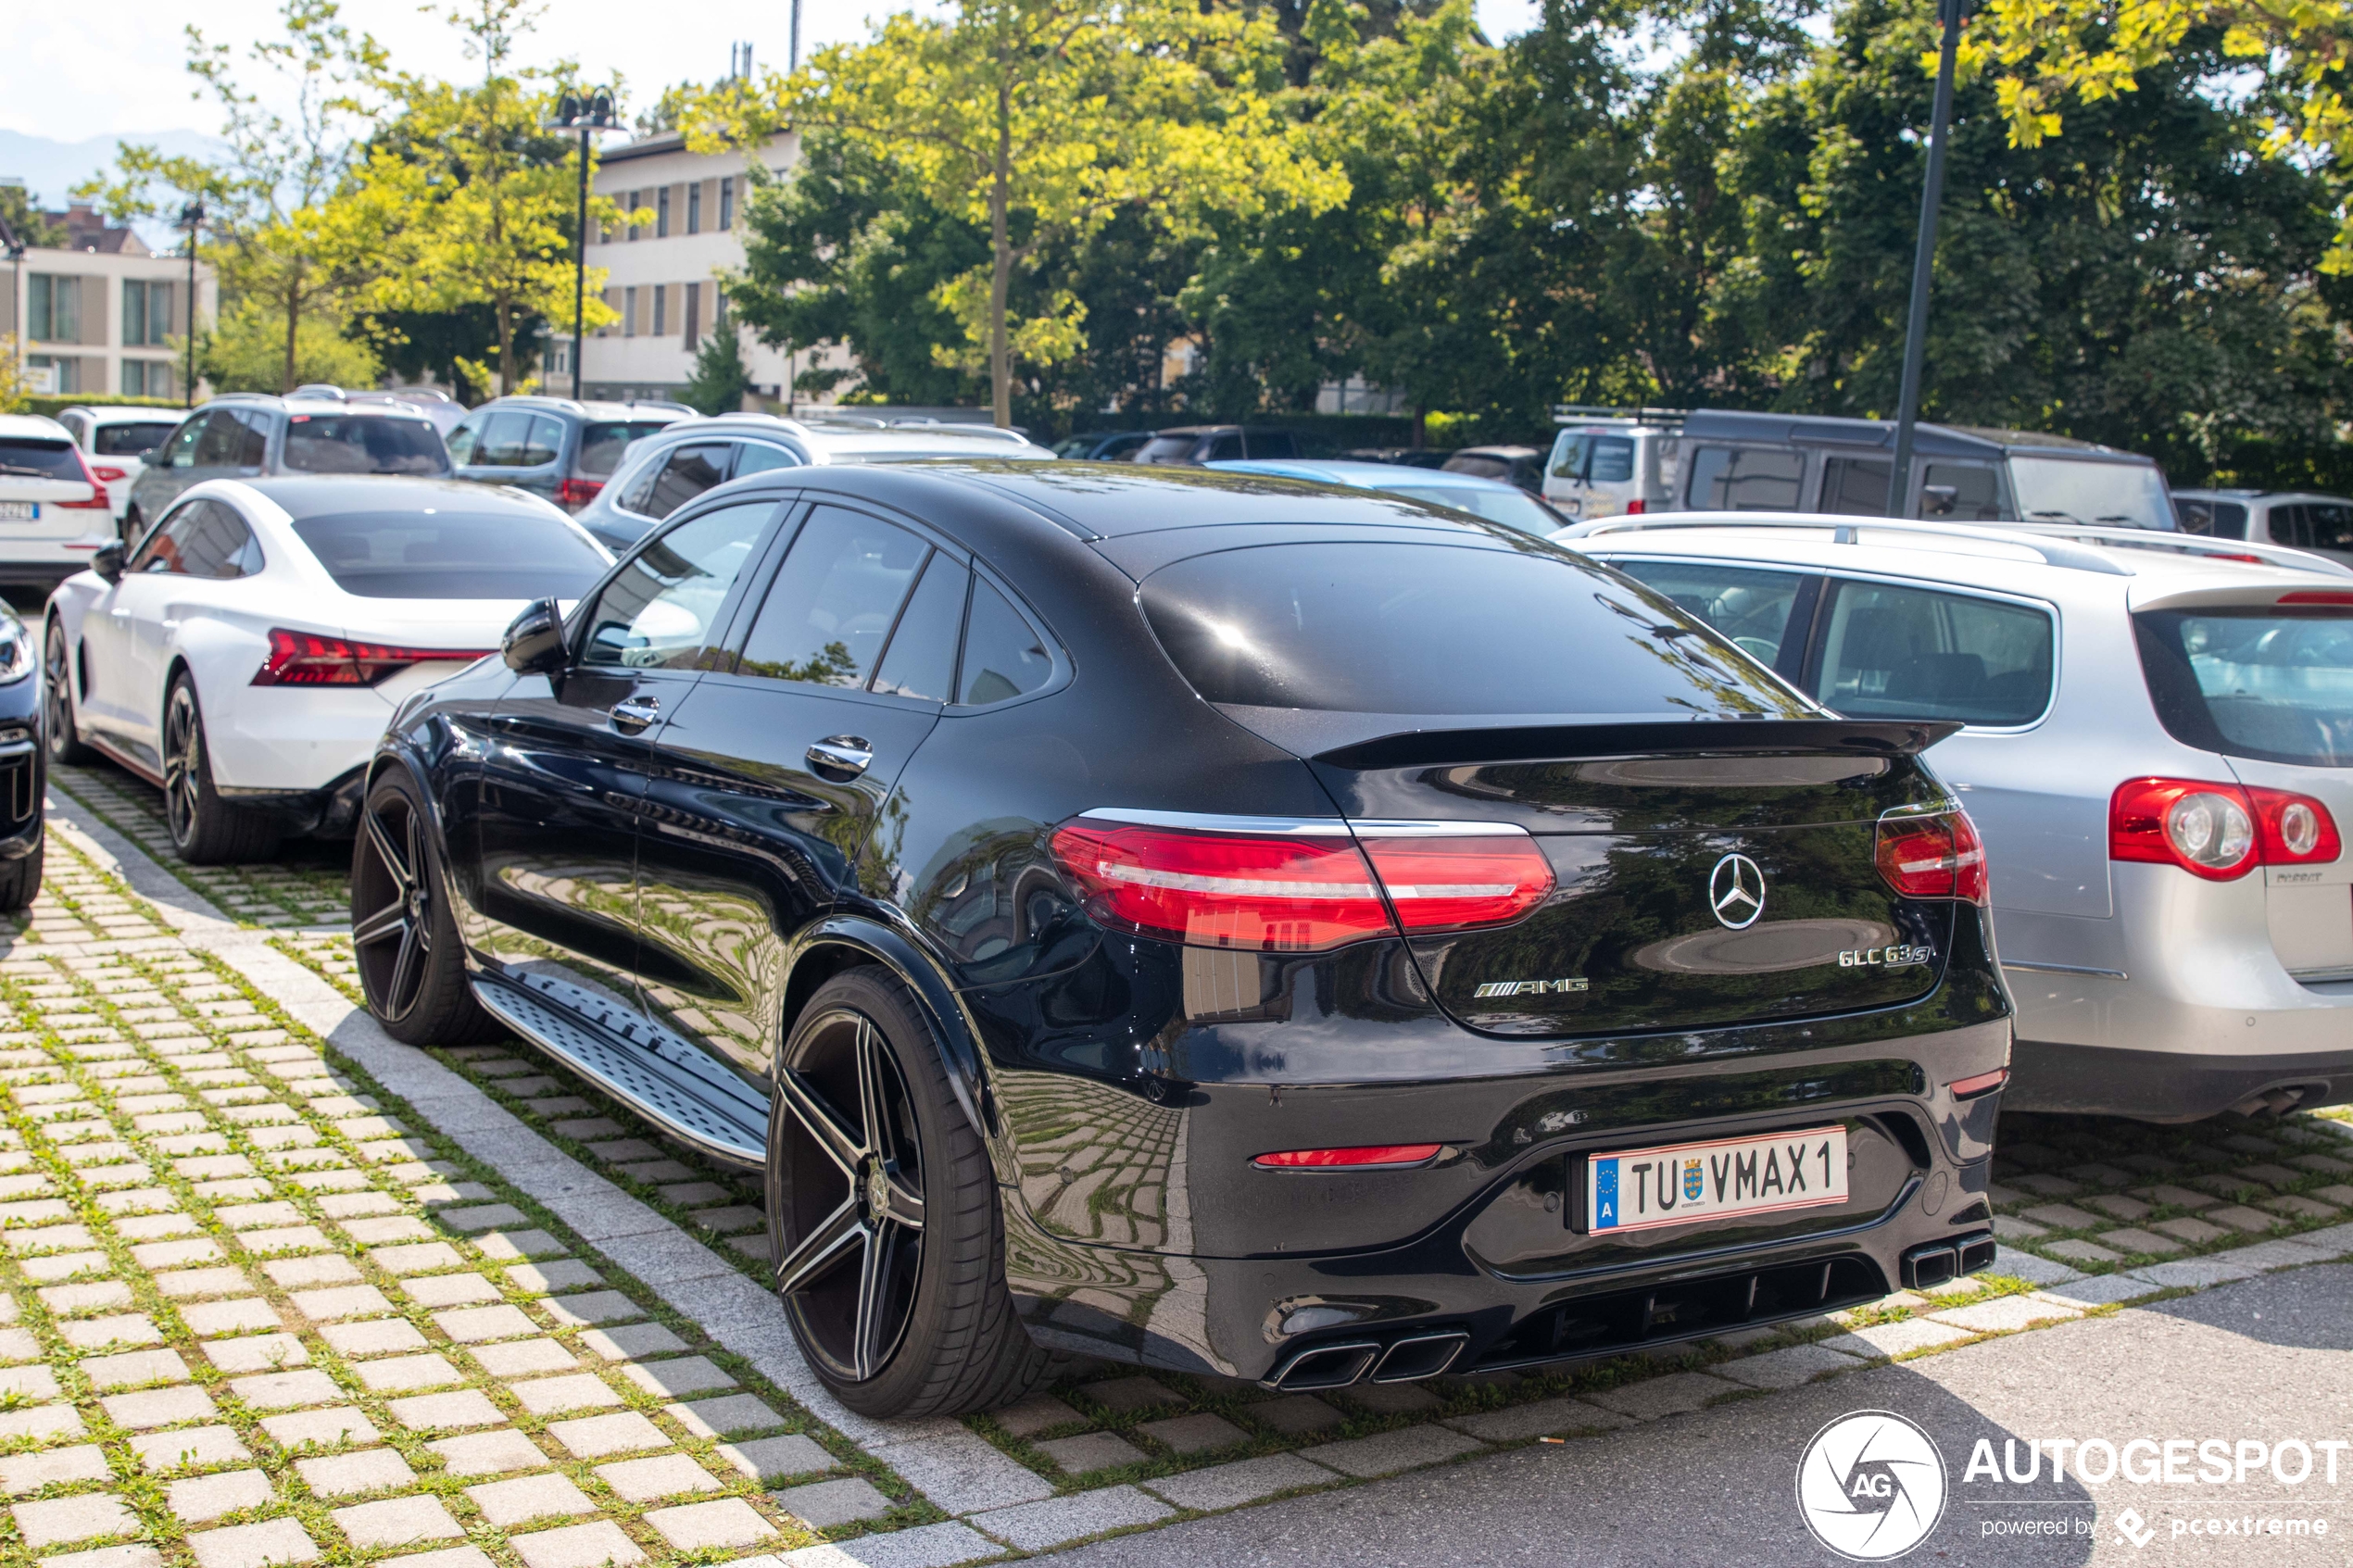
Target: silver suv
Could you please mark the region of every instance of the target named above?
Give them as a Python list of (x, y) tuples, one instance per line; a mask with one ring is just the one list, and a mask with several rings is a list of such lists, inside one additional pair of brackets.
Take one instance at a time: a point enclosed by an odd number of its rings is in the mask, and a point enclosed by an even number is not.
[(2019, 1032), (2007, 1106), (2176, 1121), (2353, 1100), (2353, 862), (2342, 851), (2353, 817), (2353, 569), (2301, 551), (2172, 534), (2029, 525), (1991, 528), (1770, 514), (1683, 514), (1582, 522), (1554, 537), (1629, 573), (1718, 630), (1807, 696), (1849, 717), (1955, 721), (1963, 727), (1930, 754), (1983, 834), (2003, 966), (2017, 995)]

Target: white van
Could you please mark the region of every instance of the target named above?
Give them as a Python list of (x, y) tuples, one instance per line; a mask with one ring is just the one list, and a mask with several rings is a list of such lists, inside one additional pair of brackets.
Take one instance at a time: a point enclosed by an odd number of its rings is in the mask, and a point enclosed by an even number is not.
[(1563, 406), (1555, 409), (1555, 421), (1561, 426), (1545, 462), (1541, 494), (1546, 500), (1572, 518), (1589, 519), (1664, 509), (1672, 506), (1677, 488), (1682, 413), (1679, 410), (1640, 409), (1629, 412)]

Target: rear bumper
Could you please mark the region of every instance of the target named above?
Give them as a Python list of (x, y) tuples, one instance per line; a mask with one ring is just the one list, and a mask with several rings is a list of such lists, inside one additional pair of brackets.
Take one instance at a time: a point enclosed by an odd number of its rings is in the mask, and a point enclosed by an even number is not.
[(365, 765), (351, 770), (321, 789), (287, 790), (215, 785), (222, 798), (242, 809), (263, 811), (277, 819), (286, 833), (328, 837), (346, 836), (353, 832), (365, 778)]
[(2020, 1039), (2006, 1099), (2014, 1109), (2033, 1111), (2113, 1115), (2157, 1123), (2194, 1122), (2237, 1108), (2246, 1114), (2275, 1113), (2353, 1101), (2353, 1037), (2332, 1049), (2313, 1052), (2220, 1055), (2185, 1051), (2143, 1050)]

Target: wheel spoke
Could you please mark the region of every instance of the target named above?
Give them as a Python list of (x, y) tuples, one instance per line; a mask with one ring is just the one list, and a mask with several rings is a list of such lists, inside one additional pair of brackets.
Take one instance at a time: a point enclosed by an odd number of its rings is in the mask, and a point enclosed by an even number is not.
[(409, 863), (397, 850), (378, 812), (371, 810), (364, 814), (364, 825), (371, 847), (395, 884), (397, 897), (404, 898), (415, 884)]
[(396, 900), (353, 928), (352, 938), (355, 947), (370, 947), (395, 935), (405, 935), (409, 925), (405, 903)]
[(791, 1295), (806, 1288), (836, 1264), (846, 1248), (869, 1241), (869, 1233), (862, 1218), (858, 1194), (854, 1194), (832, 1212), (775, 1267), (776, 1286), (782, 1294)]
[(874, 1377), (890, 1346), (891, 1319), (889, 1295), (895, 1250), (889, 1224), (876, 1225), (867, 1236), (861, 1263), (853, 1331), (853, 1366), (861, 1381)]
[(783, 1104), (824, 1153), (855, 1186), (861, 1177), (861, 1167), (869, 1151), (856, 1131), (790, 1068), (781, 1068), (776, 1074), (777, 1090)]
[(886, 1161), (893, 1158), (896, 1143), (885, 1090), (887, 1069), (882, 1054), (884, 1048), (879, 1034), (862, 1015), (858, 1020), (854, 1049), (858, 1074), (860, 1111), (867, 1151)]
[(388, 998), (393, 1013), (404, 1013), (412, 1003), (422, 978), (422, 948), (412, 922), (404, 932), (388, 989)]
[(884, 1197), (884, 1214), (891, 1223), (919, 1235), (924, 1229), (925, 1213), (925, 1198), (919, 1187), (910, 1180), (897, 1162), (892, 1162), (886, 1170), (887, 1183)]

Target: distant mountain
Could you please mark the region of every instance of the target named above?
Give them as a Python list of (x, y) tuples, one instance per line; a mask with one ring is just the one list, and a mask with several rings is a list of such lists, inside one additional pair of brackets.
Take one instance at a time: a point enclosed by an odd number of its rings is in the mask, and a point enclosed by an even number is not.
[[(74, 143), (0, 129), (0, 176), (19, 177), (39, 203), (48, 210), (63, 209), (71, 188), (112, 165), (119, 141), (156, 145), (166, 154), (207, 157), (217, 156), (224, 147), (217, 138), (186, 130), (91, 138)], [(168, 225), (139, 224), (143, 239), (157, 249), (167, 248), (178, 242)]]

